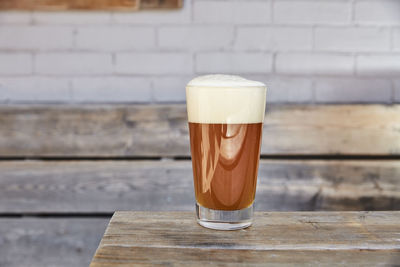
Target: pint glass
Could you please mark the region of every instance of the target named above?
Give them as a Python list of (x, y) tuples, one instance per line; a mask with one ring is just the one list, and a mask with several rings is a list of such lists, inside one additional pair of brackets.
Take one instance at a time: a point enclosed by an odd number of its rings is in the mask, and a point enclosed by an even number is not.
[(196, 78), (189, 82), (186, 88), (187, 105), (195, 196), (197, 221), (201, 225), (208, 228), (222, 230), (231, 230), (245, 228), (252, 224), (253, 208), (256, 189), (258, 167), (263, 124), (266, 100), (266, 87), (262, 82), (251, 81), (237, 76), (223, 75), (208, 75)]

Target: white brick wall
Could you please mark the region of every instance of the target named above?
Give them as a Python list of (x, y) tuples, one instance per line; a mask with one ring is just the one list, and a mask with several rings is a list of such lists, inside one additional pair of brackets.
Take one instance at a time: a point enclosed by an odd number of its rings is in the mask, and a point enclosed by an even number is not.
[(284, 50), (294, 51), (298, 50), (308, 51), (312, 49), (312, 27), (283, 27), (279, 26), (271, 27), (272, 26), (264, 27), (249, 27), (247, 26), (238, 28), (237, 31), (235, 43), (235, 48), (238, 50), (261, 50), (286, 51)]
[(400, 28), (396, 28), (394, 29), (393, 30), (393, 46), (394, 50), (399, 51), (400, 51)]
[(392, 95), (392, 86), (390, 80), (382, 79), (373, 79), (344, 78), (340, 79), (319, 79), (315, 82), (316, 102), (337, 102), (352, 103), (369, 102), (371, 98), (376, 102), (390, 103)]
[(77, 29), (76, 38), (76, 48), (79, 49), (93, 51), (115, 51), (134, 50), (136, 49), (141, 50), (154, 49), (155, 45), (155, 30), (150, 27), (123, 27), (107, 26), (105, 27), (102, 26), (98, 27), (81, 27)]
[(271, 6), (269, 1), (266, 0), (262, 1), (194, 1), (193, 20), (198, 23), (213, 24), (265, 24), (271, 21)]
[(218, 49), (222, 49), (228, 46), (232, 43), (234, 35), (234, 27), (218, 26), (202, 26), (192, 25), (190, 26), (173, 26), (161, 27), (158, 31), (158, 43), (161, 48), (191, 50)]
[(217, 53), (214, 52), (210, 53), (198, 53), (196, 59), (196, 72), (201, 73), (240, 73), (247, 74), (258, 73), (262, 73), (266, 74), (271, 72), (272, 68), (272, 55), (264, 53), (242, 53), (238, 52), (234, 53)]
[(254, 77), (254, 79), (259, 80), (263, 82), (267, 85), (267, 100), (268, 102), (299, 103), (308, 103), (313, 101), (313, 97), (312, 82), (310, 79), (298, 77), (286, 77), (269, 76), (265, 77)]
[(112, 70), (112, 62), (111, 55), (106, 54), (88, 53), (47, 53), (43, 54), (37, 54), (35, 57), (34, 72), (37, 74), (72, 75), (84, 75), (105, 74), (109, 74)]
[(31, 74), (32, 72), (32, 55), (25, 53), (0, 53), (0, 75), (14, 75)]
[(362, 55), (357, 58), (357, 72), (359, 75), (378, 76), (389, 76), (400, 77), (400, 55)]
[(18, 12), (13, 12), (9, 11), (11, 12), (0, 12), (0, 25), (7, 24), (20, 24), (25, 25), (29, 24), (32, 20), (32, 16), (31, 13), (25, 12), (24, 13)]
[(338, 51), (361, 52), (370, 52), (389, 51), (391, 45), (390, 30), (387, 28), (381, 28), (373, 27), (375, 28), (363, 27), (320, 27), (315, 29), (315, 49), (326, 51)]
[(395, 101), (400, 102), (400, 80), (396, 80), (394, 83), (394, 87), (395, 91), (394, 93)]
[(69, 27), (41, 26), (0, 26), (0, 49), (9, 50), (24, 50), (39, 51), (72, 49), (73, 45), (73, 28)]
[(184, 76), (182, 77), (163, 77), (155, 78), (153, 82), (154, 88), (154, 100), (158, 102), (184, 102), (186, 97), (185, 92), (185, 86), (190, 79), (190, 76)]
[(120, 53), (116, 55), (115, 71), (119, 74), (130, 74), (134, 75), (139, 74), (145, 75), (186, 74), (192, 74), (192, 59), (191, 55), (184, 53)]
[(32, 12), (32, 20), (34, 24), (57, 25), (89, 25), (96, 24), (94, 25), (101, 24), (109, 24), (111, 21), (111, 14), (106, 12), (76, 12), (70, 11), (72, 12)]
[(100, 77), (94, 77), (90, 78), (74, 78), (72, 82), (72, 100), (75, 102), (89, 102), (87, 103), (96, 102), (149, 102), (152, 100), (151, 93), (151, 84), (150, 80), (145, 78), (125, 77), (108, 77), (104, 78)]
[(293, 54), (278, 54), (276, 58), (276, 73), (299, 75), (297, 74), (313, 75), (311, 74), (320, 75), (351, 75), (353, 72), (353, 58), (348, 55), (324, 54), (300, 54), (297, 53)]
[(12, 78), (0, 78), (0, 101), (5, 102), (40, 102), (38, 103), (47, 102), (68, 102), (71, 97), (68, 80), (64, 78), (60, 78), (25, 76), (23, 79), (14, 77)]
[(400, 1), (396, 0), (360, 0), (355, 2), (355, 22), (362, 24), (370, 24), (374, 25), (381, 24), (400, 24)]
[(185, 102), (184, 85), (195, 76), (207, 73), (232, 73), (263, 81), (268, 85), (268, 102), (331, 103), (343, 103), (364, 102), (389, 103), (400, 102), (400, 0), (185, 0), (183, 9), (165, 11), (155, 10), (130, 12), (0, 12), (0, 102), (90, 102), (124, 102), (135, 103), (158, 102)]
[(351, 17), (351, 5), (350, 1), (335, 0), (331, 1), (323, 0), (282, 0), (280, 1), (275, 1), (274, 4), (273, 14), (274, 22), (285, 24), (349, 24)]

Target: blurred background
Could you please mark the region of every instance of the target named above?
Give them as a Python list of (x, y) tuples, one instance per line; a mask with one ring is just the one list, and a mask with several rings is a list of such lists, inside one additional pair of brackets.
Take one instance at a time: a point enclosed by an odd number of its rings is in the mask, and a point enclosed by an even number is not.
[(194, 76), (207, 73), (234, 73), (265, 82), (270, 87), (268, 102), (333, 103), (363, 102), (382, 103), (400, 102), (400, 0), (295, 0), (253, 1), (185, 0), (182, 9), (128, 12), (0, 12), (0, 101), (4, 103), (29, 102), (33, 103), (124, 102), (140, 103), (185, 102), (184, 85)]
[[(267, 102), (268, 109), (265, 123), (256, 204), (258, 210), (299, 211), (306, 210), (400, 210), (400, 106), (395, 103), (400, 102), (400, 0), (184, 0), (182, 7), (169, 9), (159, 8), (134, 11), (26, 11), (0, 10), (0, 266), (88, 266), (114, 210), (179, 211), (193, 211), (194, 199), (185, 106), (185, 84), (195, 76), (212, 73), (236, 74), (266, 83), (268, 87)], [(154, 1), (160, 4), (180, 1)]]

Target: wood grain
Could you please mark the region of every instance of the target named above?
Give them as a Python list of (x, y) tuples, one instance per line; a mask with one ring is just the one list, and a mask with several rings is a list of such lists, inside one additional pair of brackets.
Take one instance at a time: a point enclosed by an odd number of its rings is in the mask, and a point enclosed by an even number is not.
[[(194, 196), (191, 161), (2, 161), (0, 165), (0, 213), (52, 213), (56, 212), (103, 213), (111, 213), (117, 210), (161, 210), (192, 211), (194, 207)], [(400, 161), (305, 161), (261, 160), (260, 164), (256, 200), (256, 210), (263, 210), (400, 210)]]
[(2, 0), (0, 3), (0, 10), (33, 10), (54, 11), (77, 10), (109, 10), (132, 11), (139, 10), (140, 0)]
[(235, 250), (232, 254), (232, 250), (220, 249), (201, 249), (187, 248), (183, 249), (171, 248), (131, 247), (107, 246), (107, 249), (103, 249), (99, 251), (97, 257), (90, 266), (94, 267), (121, 266), (155, 266), (220, 266), (316, 266), (394, 266), (400, 259), (400, 250), (362, 250), (358, 251), (348, 250), (314, 251), (310, 250), (304, 251), (296, 251), (278, 250), (270, 251), (248, 250)]
[(181, 8), (183, 5), (183, 0), (140, 0), (140, 9), (161, 9), (159, 8), (166, 9)]
[[(100, 105), (71, 106), (65, 105), (25, 106), (0, 106), (0, 156), (7, 157), (120, 157), (132, 156), (169, 157), (190, 156), (186, 109), (185, 105), (155, 105), (151, 106), (135, 105)], [(351, 155), (400, 155), (400, 105), (387, 106), (379, 105), (325, 105), (321, 106), (270, 106), (267, 111), (263, 134), (262, 155), (317, 155), (321, 154), (334, 155), (340, 154)]]
[(81, 219), (77, 218), (48, 218), (44, 219), (34, 218), (12, 219), (0, 218), (0, 266), (14, 267), (29, 266), (35, 267), (58, 266), (62, 267), (79, 266), (88, 266), (109, 221), (107, 218), (102, 219), (96, 218)]
[(183, 0), (0, 0), (0, 10), (31, 10), (54, 11), (77, 10), (83, 10), (87, 11), (92, 10), (102, 10), (125, 11), (135, 11), (139, 9), (168, 9), (181, 8), (183, 5)]
[(296, 264), (312, 266), (352, 265), (363, 266), (388, 265), (397, 263), (400, 258), (400, 240), (396, 237), (400, 231), (400, 212), (318, 212), (256, 213), (255, 222), (249, 229), (228, 232), (208, 230), (197, 225), (193, 213), (115, 212), (90, 266), (128, 266), (129, 264), (183, 266), (209, 265), (214, 266), (229, 266), (233, 264), (241, 266), (263, 266), (266, 262), (274, 264)]

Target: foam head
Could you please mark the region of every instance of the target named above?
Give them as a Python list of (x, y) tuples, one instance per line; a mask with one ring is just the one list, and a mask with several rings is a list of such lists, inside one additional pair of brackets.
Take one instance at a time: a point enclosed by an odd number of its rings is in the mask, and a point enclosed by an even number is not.
[(255, 123), (263, 122), (265, 113), (266, 93), (266, 85), (260, 82), (248, 80), (239, 76), (225, 75), (208, 75), (198, 77), (190, 81), (186, 88), (186, 93), (188, 116), (189, 122), (200, 123), (221, 123), (232, 124)]

